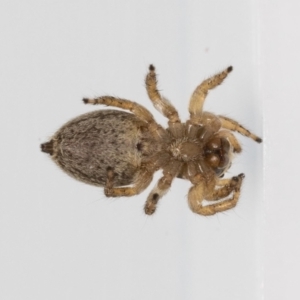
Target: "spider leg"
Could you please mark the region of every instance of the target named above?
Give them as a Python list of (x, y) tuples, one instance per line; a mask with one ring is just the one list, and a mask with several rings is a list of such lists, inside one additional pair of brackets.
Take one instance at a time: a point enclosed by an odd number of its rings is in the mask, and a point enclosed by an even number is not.
[(167, 193), (170, 187), (173, 180), (174, 176), (173, 176), (169, 174), (165, 174), (164, 176), (160, 178), (157, 184), (150, 193), (145, 204), (144, 209), (144, 210), (147, 215), (151, 215), (155, 212), (158, 201)]
[(157, 160), (154, 162), (150, 162), (150, 164), (157, 169), (159, 165), (163, 170), (163, 177), (160, 178), (157, 184), (150, 193), (145, 204), (144, 209), (146, 214), (150, 215), (154, 213), (158, 202), (168, 191), (172, 183), (173, 179), (177, 176), (183, 165), (181, 161), (169, 161), (168, 157), (164, 157), (161, 153), (160, 156), (154, 160)]
[(259, 143), (263, 142), (262, 141), (262, 139), (254, 134), (252, 133), (241, 125), (236, 121), (227, 117), (223, 116), (219, 116), (220, 121), (221, 119), (222, 127), (232, 131), (236, 131), (245, 136), (250, 138)]
[(175, 123), (179, 123), (181, 122), (177, 111), (173, 105), (165, 98), (160, 94), (157, 88), (157, 80), (156, 78), (155, 67), (152, 65), (149, 66), (149, 71), (147, 75), (145, 80), (146, 88), (148, 95), (153, 104), (156, 109), (169, 119), (169, 124)]
[(201, 118), (203, 107), (204, 102), (209, 90), (210, 90), (221, 84), (226, 77), (227, 77), (228, 73), (232, 71), (232, 67), (231, 66), (219, 73), (205, 80), (196, 88), (191, 97), (190, 100), (189, 106), (190, 118), (192, 124), (198, 124), (201, 119)]
[[(240, 194), (240, 188), (245, 174), (241, 174), (236, 177), (232, 177), (232, 189), (229, 193), (228, 189), (225, 186), (220, 188), (218, 193), (218, 190), (214, 190), (207, 194), (205, 183), (204, 181), (201, 181), (189, 189), (188, 198), (189, 205), (192, 211), (198, 214), (205, 215), (212, 215), (218, 212), (221, 212), (235, 207), (238, 201)], [(202, 203), (204, 199), (208, 198), (208, 200), (216, 200), (221, 199), (225, 196), (229, 195), (232, 190), (233, 193), (232, 197), (221, 202), (216, 203), (204, 206)], [(225, 179), (223, 182), (226, 183)]]
[(202, 203), (204, 199), (205, 182), (201, 182), (191, 187), (188, 193), (188, 203), (191, 210), (196, 213), (204, 215), (209, 215), (206, 211), (206, 207), (203, 207)]
[(220, 188), (214, 190), (211, 194), (207, 195), (206, 194), (205, 200), (212, 201), (214, 201), (219, 200), (228, 196), (233, 192), (236, 191), (237, 186), (240, 189), (241, 181), (244, 177), (244, 174), (240, 174), (240, 175), (233, 177), (229, 179), (223, 179), (218, 181), (217, 184)]
[(234, 152), (239, 153), (242, 151), (241, 145), (240, 144), (236, 138), (230, 131), (226, 130), (220, 130), (218, 133), (219, 136), (227, 138), (232, 146)]
[(95, 105), (100, 104), (121, 108), (125, 110), (128, 110), (135, 114), (135, 115), (143, 120), (147, 121), (149, 123), (155, 122), (153, 116), (146, 108), (139, 104), (135, 102), (129, 100), (118, 98), (117, 98), (110, 96), (102, 96), (100, 97), (94, 98), (92, 99), (88, 98), (84, 98), (83, 101), (86, 104), (91, 104)]
[(136, 179), (133, 183), (132, 186), (126, 187), (113, 187), (113, 181), (114, 177), (113, 170), (112, 168), (109, 168), (107, 172), (107, 179), (106, 184), (104, 188), (104, 192), (107, 197), (133, 196), (138, 194), (145, 190), (151, 182), (153, 177), (153, 173), (148, 170), (144, 168), (140, 170), (136, 177)]
[(164, 131), (161, 126), (156, 123), (153, 116), (146, 108), (139, 104), (135, 102), (129, 100), (107, 96), (103, 96), (95, 98), (92, 99), (88, 98), (84, 98), (83, 101), (86, 104), (94, 104), (92, 105), (100, 104), (121, 108), (125, 110), (129, 110), (139, 118), (142, 120), (147, 122), (149, 130), (158, 136), (164, 135)]

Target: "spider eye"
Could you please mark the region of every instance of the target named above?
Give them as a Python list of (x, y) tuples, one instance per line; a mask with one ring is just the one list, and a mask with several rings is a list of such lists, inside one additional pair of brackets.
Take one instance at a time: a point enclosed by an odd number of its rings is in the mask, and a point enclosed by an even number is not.
[(213, 153), (209, 153), (206, 157), (206, 160), (209, 165), (213, 168), (215, 168), (219, 167), (220, 161), (221, 161), (219, 155)]
[(205, 150), (205, 159), (208, 165), (212, 168), (213, 168), (216, 174), (222, 174), (229, 164), (230, 158), (229, 151), (230, 153), (230, 144), (228, 140), (224, 138), (217, 137), (213, 137), (206, 145)]
[(221, 147), (221, 139), (219, 138), (214, 138), (208, 142), (207, 145), (207, 150), (215, 151), (220, 149)]

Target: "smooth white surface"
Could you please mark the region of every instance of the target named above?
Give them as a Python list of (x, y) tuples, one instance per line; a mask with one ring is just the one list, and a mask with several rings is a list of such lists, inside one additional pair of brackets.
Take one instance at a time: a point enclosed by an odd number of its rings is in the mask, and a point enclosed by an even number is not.
[(169, 1), (78, 1), (4, 1), (0, 2), (1, 50), (0, 62), (1, 134), (0, 267), (0, 299), (216, 299), (245, 300), (261, 299), (263, 294), (262, 228), (263, 202), (262, 152), (264, 147), (240, 136), (245, 151), (233, 161), (228, 177), (244, 172), (246, 176), (239, 205), (233, 210), (210, 217), (197, 216), (189, 210), (186, 197), (191, 183), (175, 179), (170, 191), (162, 200), (155, 215), (149, 218), (143, 214), (143, 206), (150, 189), (159, 177), (159, 173), (149, 188), (139, 196), (128, 199), (106, 199), (101, 189), (79, 183), (62, 173), (39, 148), (39, 144), (45, 141), (65, 122), (76, 115), (99, 108), (84, 106), (80, 98), (108, 94), (131, 99), (149, 107), (160, 123), (166, 125), (166, 120), (155, 111), (146, 95), (143, 82), (149, 63), (155, 64), (159, 77), (159, 85), (163, 93), (172, 101), (184, 120), (188, 117), (188, 100), (194, 88), (205, 78), (230, 65), (235, 69), (224, 84), (209, 94), (205, 109), (235, 118), (259, 135), (262, 135), (262, 99), (259, 92), (258, 19), (258, 7), (254, 1)]
[(299, 213), (300, 209), (299, 192), (299, 169), (300, 165), (298, 157), (300, 151), (298, 134), (299, 130), (299, 101), (300, 93), (299, 76), (300, 62), (299, 58), (300, 48), (300, 22), (299, 18), (300, 10), (300, 1), (271, 1), (265, 0), (260, 3), (260, 38), (261, 42), (260, 63), (260, 94), (264, 101), (265, 170), (264, 174), (265, 190), (264, 196), (265, 200), (264, 269), (264, 294), (266, 300), (300, 299), (299, 285), (300, 271), (300, 236), (299, 232), (300, 224)]

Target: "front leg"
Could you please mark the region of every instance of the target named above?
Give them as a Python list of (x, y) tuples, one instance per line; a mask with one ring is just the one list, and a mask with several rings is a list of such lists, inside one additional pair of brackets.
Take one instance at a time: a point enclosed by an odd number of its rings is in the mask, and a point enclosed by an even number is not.
[[(224, 211), (232, 208), (236, 206), (240, 195), (240, 190), (244, 176), (244, 174), (240, 174), (239, 176), (232, 178), (231, 183), (231, 187), (229, 190), (225, 185), (216, 191), (214, 186), (212, 190), (207, 190), (207, 185), (206, 187), (205, 181), (197, 180), (195, 185), (190, 189), (188, 195), (188, 199), (189, 205), (192, 211), (198, 214), (204, 215), (206, 216), (210, 215), (214, 215), (215, 213)], [(229, 195), (232, 190), (233, 194), (232, 197), (221, 202), (216, 203), (204, 206), (202, 203), (204, 199), (212, 200), (216, 200), (221, 199), (225, 196)], [(227, 180), (222, 181), (225, 183)]]
[(251, 132), (247, 129), (241, 125), (236, 121), (230, 118), (223, 116), (219, 116), (220, 121), (221, 119), (222, 127), (232, 131), (236, 131), (245, 136), (250, 138), (259, 143), (263, 142), (262, 141), (262, 139)]
[(210, 193), (206, 195), (205, 200), (212, 201), (216, 201), (224, 198), (228, 196), (233, 192), (235, 193), (236, 191), (240, 190), (241, 185), (243, 180), (245, 176), (244, 174), (240, 174), (237, 176), (233, 177), (229, 179), (222, 179), (217, 182), (218, 187), (220, 188), (215, 189)]

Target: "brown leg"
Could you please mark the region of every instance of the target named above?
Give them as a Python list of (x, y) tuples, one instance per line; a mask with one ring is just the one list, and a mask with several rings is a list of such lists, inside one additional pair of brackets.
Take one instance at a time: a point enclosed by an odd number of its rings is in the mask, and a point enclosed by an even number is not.
[(113, 187), (113, 177), (114, 177), (112, 169), (109, 169), (107, 175), (107, 180), (106, 185), (104, 189), (104, 192), (107, 197), (113, 197), (132, 196), (136, 195), (140, 193), (145, 189), (146, 189), (151, 182), (153, 177), (153, 173), (152, 173), (146, 169), (143, 169), (137, 174), (136, 179), (132, 186), (128, 187)]
[(219, 136), (224, 137), (228, 139), (233, 148), (233, 152), (240, 153), (242, 150), (241, 146), (237, 139), (236, 138), (230, 131), (226, 130), (222, 130), (218, 132), (218, 134)]
[(152, 64), (149, 67), (149, 72), (147, 75), (145, 80), (147, 93), (155, 108), (160, 112), (166, 117), (169, 119), (169, 123), (176, 123), (180, 122), (180, 121), (177, 110), (175, 108), (169, 101), (160, 94), (157, 88), (157, 81), (156, 77), (155, 68)]
[(209, 199), (213, 197), (221, 199), (223, 195), (227, 196), (228, 191), (225, 187), (221, 188), (219, 193), (214, 191), (207, 193), (205, 190), (205, 182), (201, 182), (190, 188), (188, 196), (189, 205), (192, 211), (198, 214), (204, 215), (206, 216), (215, 214), (215, 213), (224, 211), (235, 207), (238, 201), (240, 194), (240, 189), (244, 175), (240, 174), (239, 176), (233, 178), (234, 188), (232, 189), (233, 193), (232, 197), (221, 202), (209, 205), (203, 206), (202, 201), (207, 198)]
[(232, 119), (228, 118), (224, 116), (219, 116), (219, 120), (220, 119), (222, 123), (222, 127), (232, 131), (236, 131), (245, 136), (250, 138), (259, 143), (263, 142), (261, 141), (263, 140), (259, 137), (255, 135), (241, 125), (236, 121)]
[(207, 195), (206, 194), (205, 200), (212, 201), (214, 201), (222, 199), (228, 196), (233, 192), (239, 189), (240, 189), (241, 184), (244, 177), (244, 174), (240, 174), (240, 175), (233, 177), (230, 179), (225, 179), (221, 180), (216, 184), (221, 187), (214, 190), (211, 194)]
[(104, 96), (100, 97), (91, 99), (87, 98), (84, 98), (83, 101), (86, 104), (94, 104), (92, 105), (100, 104), (121, 108), (125, 110), (128, 110), (134, 113), (136, 116), (149, 123), (155, 122), (152, 114), (144, 107), (135, 102), (129, 100), (107, 96)]
[(221, 84), (226, 77), (227, 77), (228, 73), (232, 71), (232, 67), (228, 67), (227, 69), (205, 80), (196, 88), (191, 97), (189, 105), (190, 119), (191, 123), (194, 124), (198, 124), (201, 119), (203, 107), (204, 102), (209, 90), (210, 90)]
[(154, 119), (152, 114), (144, 107), (135, 102), (129, 100), (117, 98), (109, 96), (101, 96), (103, 97), (93, 98), (95, 99), (84, 98), (83, 101), (86, 104), (95, 104), (93, 105), (100, 104), (121, 108), (125, 110), (129, 110), (130, 111), (143, 121), (147, 122), (148, 124), (149, 131), (153, 132), (155, 135), (159, 136), (163, 135), (165, 131), (161, 126), (156, 123)]

